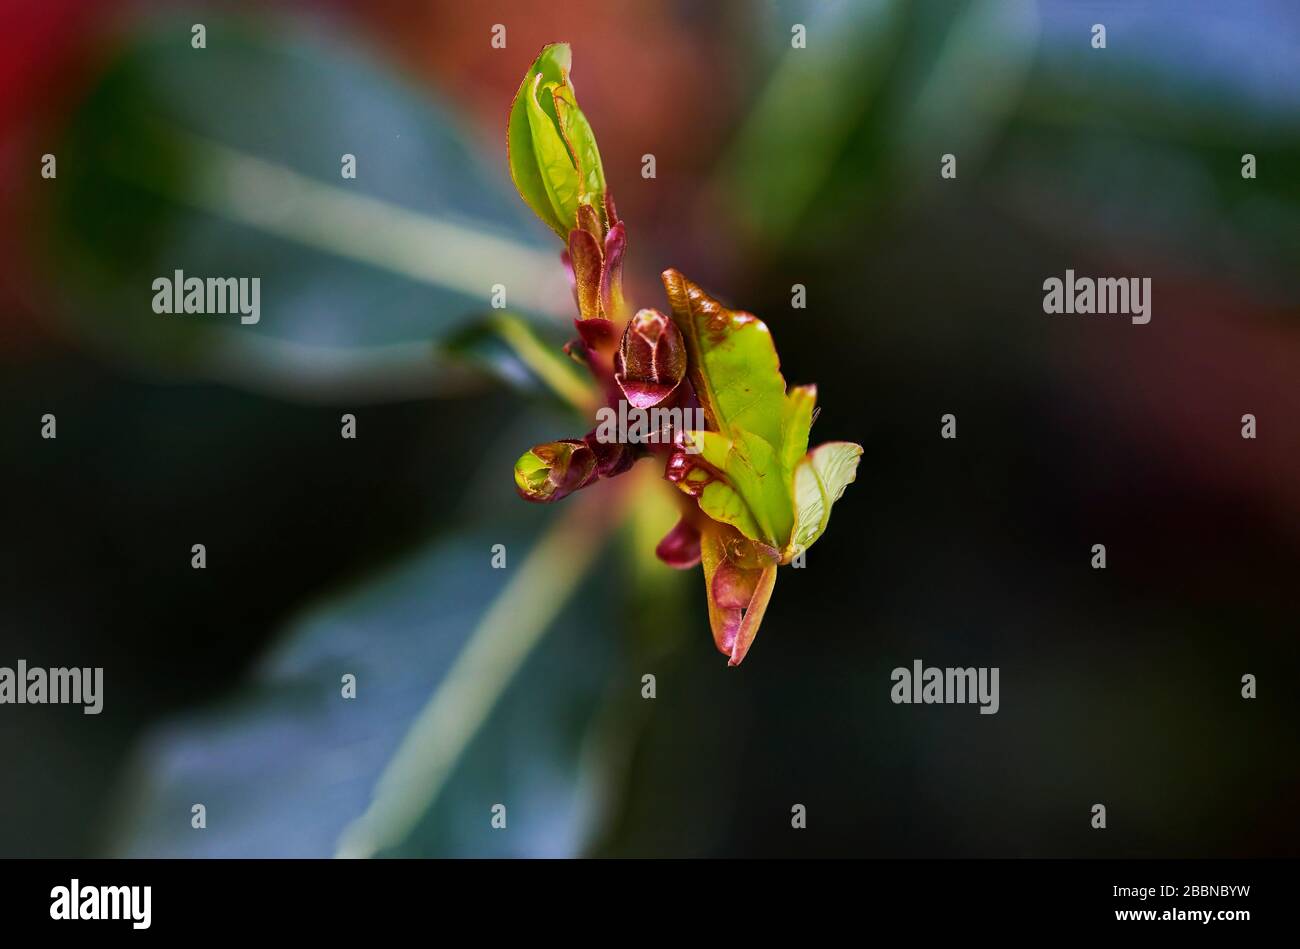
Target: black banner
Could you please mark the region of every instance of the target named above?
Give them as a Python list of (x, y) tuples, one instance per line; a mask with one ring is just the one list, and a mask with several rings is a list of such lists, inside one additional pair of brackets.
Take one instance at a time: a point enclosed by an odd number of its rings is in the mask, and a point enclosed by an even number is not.
[(4, 895), (1, 901), (7, 933), (76, 929), (79, 934), (152, 933), (170, 936), (261, 933), (332, 936), (373, 932), (378, 926), (427, 924), (432, 912), (446, 926), (479, 921), (534, 926), (546, 918), (578, 928), (612, 917), (658, 925), (665, 919), (700, 920), (704, 929), (728, 920), (741, 927), (777, 914), (796, 919), (805, 912), (851, 912), (865, 926), (889, 927), (922, 919), (927, 930), (1034, 931), (1067, 932), (1081, 928), (1164, 936), (1206, 931), (1225, 935), (1284, 924), (1295, 877), (1295, 861), (1039, 861), (325, 861), (52, 861), (0, 863)]

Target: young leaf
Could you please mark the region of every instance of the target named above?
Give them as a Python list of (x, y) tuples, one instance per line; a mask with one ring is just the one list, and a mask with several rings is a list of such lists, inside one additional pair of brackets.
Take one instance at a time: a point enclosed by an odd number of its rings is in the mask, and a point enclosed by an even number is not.
[(567, 83), (555, 90), (554, 104), (561, 133), (572, 157), (578, 173), (580, 201), (597, 209), (601, 214), (604, 210), (603, 197), (606, 191), (603, 168), (594, 134), (585, 116), (578, 107), (571, 83)]
[(508, 128), (508, 158), (512, 176), (523, 199), (561, 238), (568, 240), (571, 231), (583, 226), (578, 213), (584, 204), (593, 210), (600, 231), (592, 233), (598, 242), (615, 222), (607, 219), (609, 212), (602, 164), (592, 129), (578, 105), (569, 77), (572, 54), (567, 44), (553, 44), (544, 48), (525, 76), (513, 103)]
[(723, 473), (732, 447), (731, 439), (715, 432), (688, 432), (689, 436), (701, 450), (694, 452), (678, 451), (669, 458), (664, 476), (684, 493), (698, 500), (699, 509), (720, 524), (729, 524), (750, 539), (763, 538), (763, 532), (748, 504)]
[(780, 371), (779, 360), (767, 327), (752, 314), (727, 309), (674, 269), (668, 269), (662, 276), (673, 313), (673, 318), (686, 343), (689, 356), (689, 377), (712, 428), (731, 437), (737, 429), (757, 435), (771, 446), (782, 446), (786, 396), (786, 386)]
[(706, 594), (711, 627), (718, 650), (729, 656), (728, 666), (736, 666), (744, 659), (757, 633), (774, 587), (777, 565), (763, 549), (740, 538), (723, 525), (711, 524), (701, 534), (701, 559), (705, 576)]
[(783, 561), (794, 556), (811, 545), (826, 528), (833, 503), (841, 497), (847, 485), (855, 480), (857, 467), (863, 451), (862, 446), (847, 442), (829, 442), (819, 446), (806, 456), (796, 468), (794, 479), (794, 496), (795, 528), (789, 551), (783, 553)]
[(534, 89), (539, 79), (542, 83), (562, 82), (571, 67), (571, 50), (567, 44), (550, 44), (543, 49), (526, 74), (515, 97), (509, 118), (507, 146), (511, 175), (522, 198), (537, 215), (562, 238), (567, 238), (570, 227), (566, 226), (555, 211), (534, 150), (529, 103), (535, 103)]
[(794, 523), (790, 480), (782, 469), (779, 454), (768, 442), (752, 432), (737, 431), (734, 439), (733, 449), (726, 471), (739, 488), (765, 532), (765, 536), (756, 539), (779, 549), (787, 543), (792, 534)]
[(783, 421), (782, 464), (788, 476), (792, 476), (797, 466), (806, 453), (816, 400), (817, 390), (815, 385), (792, 387), (787, 395)]
[(552, 83), (543, 84), (543, 75), (533, 76), (533, 85), (525, 99), (525, 103), (536, 165), (556, 218), (570, 230), (576, 225), (579, 200), (579, 184), (576, 169), (566, 143), (561, 135), (555, 115), (554, 92), (558, 85)]
[(679, 452), (670, 460), (666, 477), (684, 492), (697, 498), (700, 510), (714, 521), (731, 526), (751, 540), (763, 541), (767, 533), (756, 518), (749, 504), (727, 475), (726, 468), (733, 454), (733, 441), (720, 433), (707, 431), (691, 431), (685, 435), (699, 450), (694, 454)]
[(765, 532), (756, 519), (751, 509), (742, 496), (726, 481), (717, 480), (706, 485), (700, 494), (698, 503), (702, 512), (717, 522), (730, 525), (752, 540), (760, 540)]
[[(780, 549), (788, 543), (793, 526), (792, 506), (788, 484), (774, 450), (766, 441), (750, 432), (736, 430), (733, 439), (711, 432), (691, 433), (702, 439), (704, 460), (722, 472), (726, 478), (707, 485), (699, 498), (701, 510), (712, 518), (734, 526), (749, 539)], [(743, 506), (738, 508), (737, 498)]]

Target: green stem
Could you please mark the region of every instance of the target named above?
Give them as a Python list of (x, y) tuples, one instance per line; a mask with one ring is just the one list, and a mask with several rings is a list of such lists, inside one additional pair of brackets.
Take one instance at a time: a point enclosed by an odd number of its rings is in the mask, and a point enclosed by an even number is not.
[(199, 160), (196, 180), (178, 198), (217, 215), (311, 247), (478, 298), (488, 297), (494, 284), (508, 281), (513, 306), (554, 316), (570, 315), (573, 301), (553, 254), (480, 229), (469, 222), (419, 213), (344, 187), (323, 183), (289, 168), (204, 139), (188, 138)]
[(557, 395), (584, 417), (593, 415), (597, 407), (597, 396), (592, 387), (570, 369), (572, 362), (566, 363), (541, 341), (526, 323), (513, 315), (500, 315), (493, 320), (493, 327), (502, 339), (508, 344), (523, 363)]
[[(379, 779), (369, 808), (342, 832), (336, 856), (369, 858), (402, 842), (439, 797), (460, 758), (512, 680), (591, 567), (611, 530), (620, 521), (625, 493), (614, 484), (575, 498), (563, 517), (548, 530), (498, 596), (411, 727)], [(615, 496), (615, 509), (610, 511), (610, 492)]]

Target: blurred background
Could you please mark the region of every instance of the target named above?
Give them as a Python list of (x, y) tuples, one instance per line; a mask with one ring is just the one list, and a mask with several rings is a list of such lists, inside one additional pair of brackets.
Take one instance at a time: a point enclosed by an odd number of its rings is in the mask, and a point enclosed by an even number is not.
[[(717, 2), (118, 4), (50, 0), (9, 10), (0, 44), (0, 352), (3, 476), (0, 665), (104, 666), (104, 713), (54, 706), (0, 707), (0, 855), (401, 856), (1226, 856), (1298, 854), (1297, 574), (1300, 531), (1300, 9), (1289, 0)], [(515, 498), (511, 465), (528, 445), (588, 430), (483, 323), (492, 284), (506, 284), (512, 311), (555, 349), (573, 332), (557, 243), (514, 194), (504, 160), (505, 115), (521, 77), (543, 43), (571, 42), (575, 83), (629, 234), (629, 299), (663, 307), (656, 274), (671, 265), (772, 328), (789, 383), (817, 382), (823, 409), (812, 436), (863, 443), (862, 467), (804, 570), (783, 569), (760, 636), (743, 667), (729, 670), (709, 637), (701, 575), (662, 568), (651, 551), (672, 520), (669, 491), (651, 465), (543, 510)], [(151, 282), (173, 272), (261, 277), (261, 323), (153, 314)], [(1065, 272), (1153, 278), (1153, 321), (1043, 315), (1042, 280)], [(890, 704), (890, 670), (919, 658), (932, 665), (1001, 667), (1001, 710)], [(939, 439), (942, 414), (957, 415), (958, 440)], [(1108, 830), (1090, 829), (1092, 804), (1107, 804)], [(57, 415), (58, 440), (40, 439), (42, 414)], [(340, 439), (341, 414), (356, 414), (358, 439)], [(1090, 569), (1092, 544), (1107, 545), (1108, 569)], [(958, 178), (939, 178), (942, 154), (957, 155)], [(508, 831), (490, 828), (495, 803), (508, 806)], [(1258, 439), (1240, 438), (1242, 414), (1258, 417)], [(207, 545), (207, 569), (190, 569), (192, 544)], [(357, 179), (340, 179), (342, 154), (357, 156)], [(790, 829), (792, 805), (807, 807), (807, 830)], [(1258, 676), (1258, 699), (1240, 698), (1245, 673)], [(807, 49), (791, 49), (792, 24), (807, 26)], [(1257, 156), (1258, 178), (1241, 178), (1242, 154)], [(807, 287), (807, 309), (791, 309), (791, 285)], [(192, 804), (206, 805), (207, 829), (191, 829)], [(1107, 26), (1107, 49), (1091, 48), (1093, 23)], [(57, 156), (57, 178), (40, 177), (43, 154)], [(192, 24), (206, 25), (206, 49), (191, 48)]]

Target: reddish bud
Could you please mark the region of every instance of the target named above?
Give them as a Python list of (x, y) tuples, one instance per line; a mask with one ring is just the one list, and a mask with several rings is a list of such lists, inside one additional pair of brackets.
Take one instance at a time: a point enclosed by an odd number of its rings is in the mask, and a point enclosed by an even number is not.
[(596, 456), (582, 440), (567, 439), (535, 446), (519, 458), (515, 466), (515, 480), (518, 493), (527, 500), (542, 503), (559, 500), (588, 483), (597, 462)]
[(701, 534), (683, 518), (659, 543), (656, 548), (656, 554), (661, 561), (676, 569), (689, 569), (699, 564), (701, 559)]
[(697, 497), (703, 492), (704, 488), (716, 478), (716, 474), (708, 465), (701, 461), (699, 455), (680, 450), (669, 456), (665, 469), (665, 479), (674, 484), (682, 491), (690, 496)]
[(628, 322), (616, 360), (615, 378), (630, 404), (635, 408), (644, 409), (658, 405), (676, 390), (685, 375), (687, 355), (681, 335), (671, 319), (654, 309), (642, 309)]

